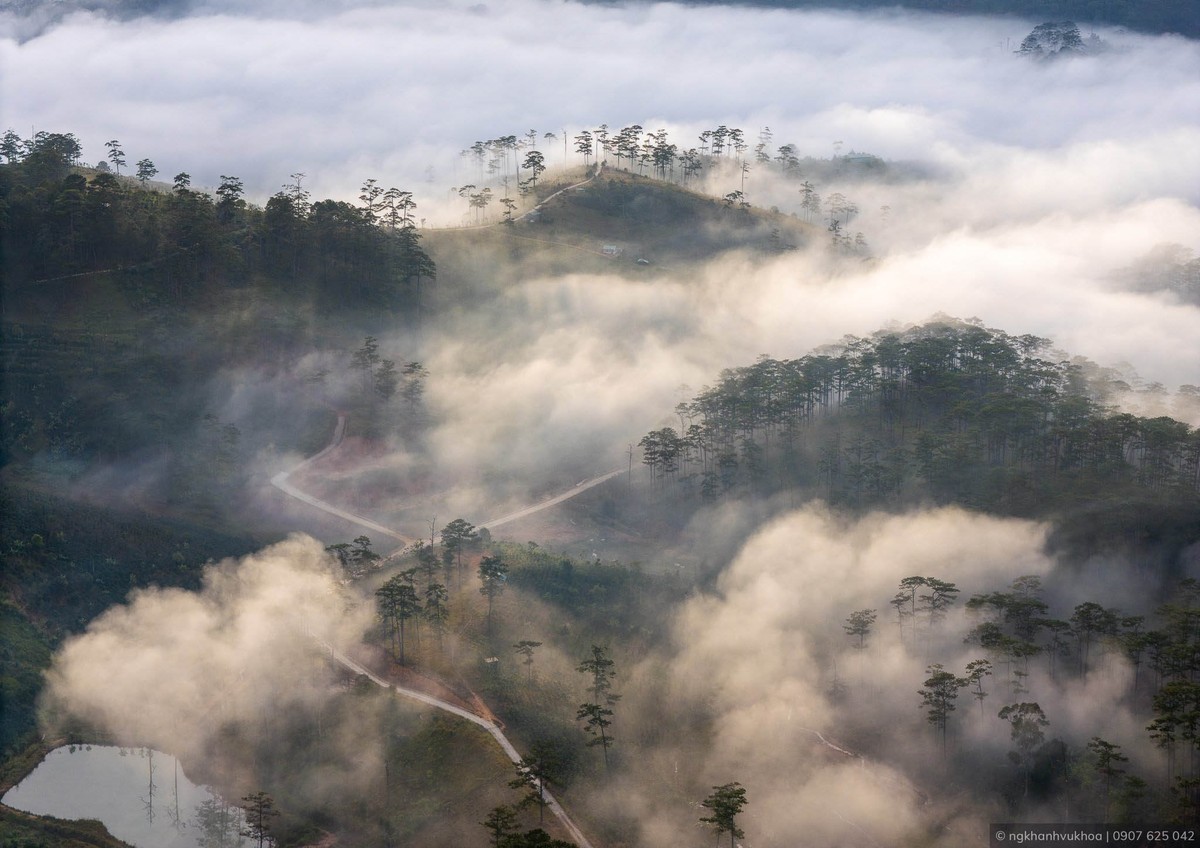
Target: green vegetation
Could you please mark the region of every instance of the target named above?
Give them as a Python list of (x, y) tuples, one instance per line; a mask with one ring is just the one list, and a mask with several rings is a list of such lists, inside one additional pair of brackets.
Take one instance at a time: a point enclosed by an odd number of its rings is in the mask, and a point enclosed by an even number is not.
[[(827, 238), (832, 253), (858, 263), (867, 247), (848, 230), (859, 209), (840, 192), (822, 198), (814, 179), (905, 178), (885, 162), (860, 153), (813, 161), (761, 131), (756, 147), (737, 127), (705, 131), (698, 149), (680, 150), (661, 132), (589, 130), (574, 140), (583, 163), (608, 162), (593, 182), (547, 206), (539, 221), (433, 235), (431, 253), (446, 258), (442, 292), (429, 292), (434, 266), (419, 241), (411, 195), (366, 180), (358, 205), (309, 199), (300, 173), (261, 210), (244, 203), (238, 178), (224, 176), (214, 198), (193, 191), (185, 173), (162, 191), (149, 159), (130, 178), (119, 142), (108, 143), (114, 174), (80, 171), (73, 137), (54, 133), (12, 142), (0, 179), (6, 224), (6, 321), (0, 622), (4, 753), (18, 752), (31, 738), (39, 680), (55, 645), (134, 589), (155, 584), (196, 588), (204, 561), (248, 551), (274, 534), (246, 530), (246, 487), (258, 449), (310, 454), (326, 443), (338, 409), (364, 443), (399, 437), (419, 469), (426, 427), (425, 366), (380, 346), (387, 321), (404, 326), (475, 296), (462, 282), (485, 257), (540, 258), (546, 268), (651, 270), (595, 249), (609, 238), (672, 260), (698, 261), (729, 249), (772, 254)], [(497, 543), (461, 518), (398, 560), (385, 563), (365, 535), (326, 548), (375, 603), (379, 664), (402, 676), (419, 669), (466, 700), (478, 690), (526, 756), (516, 773), (480, 728), (414, 706), (313, 659), (314, 675), (332, 695), (317, 705), (259, 717), (226, 731), (214, 756), (240, 780), (253, 816), (246, 835), (259, 844), (304, 845), (332, 830), (349, 844), (482, 844), (481, 824), (495, 846), (561, 845), (531, 823), (544, 821), (544, 786), (567, 789), (579, 804), (645, 769), (663, 785), (673, 817), (699, 821), (735, 841), (747, 791), (737, 782), (703, 789), (726, 776), (669, 775), (665, 752), (705, 752), (715, 734), (712, 705), (671, 691), (656, 652), (673, 643), (677, 609), (713, 576), (575, 559), (530, 544)], [(936, 503), (1055, 520), (1050, 547), (1082, 558), (1119, 549), (1161, 549), (1154, 571), (1177, 578), (1183, 551), (1200, 537), (1200, 434), (1181, 422), (1116, 412), (1112, 399), (1128, 388), (1098, 366), (1052, 353), (1048, 341), (948, 319), (841, 342), (792, 361), (766, 358), (730, 371), (677, 410), (684, 425), (653, 430), (640, 441), (652, 485), (628, 496), (637, 505), (706, 518), (726, 507), (819, 498), (850, 514)], [(942, 760), (993, 782), (982, 790), (1020, 812), (1063, 797), (1090, 816), (1126, 821), (1148, 806), (1180, 822), (1196, 819), (1197, 590), (1172, 578), (1159, 614), (1150, 621), (1089, 601), (1055, 610), (1033, 576), (968, 598), (972, 626), (953, 636), (979, 652), (960, 672), (930, 651), (957, 616), (957, 585), (931, 576), (908, 576), (891, 600), (897, 631), (878, 616), (887, 598), (865, 599), (814, 653), (823, 662), (849, 642), (860, 667), (883, 644), (926, 669), (907, 696), (937, 733)], [(1112, 743), (1059, 738), (1049, 695), (1060, 682), (1082, 686), (1115, 657), (1136, 669), (1126, 700), (1168, 758), (1167, 782), (1149, 787)], [(720, 201), (689, 190), (703, 167), (745, 177), (749, 162), (795, 184), (804, 216), (790, 219), (749, 206), (743, 180)], [(979, 763), (955, 746), (957, 699), (968, 692), (1011, 741), (1011, 761)], [(472, 146), (481, 173), (493, 165), (533, 197), (555, 191), (537, 158), (519, 160), (515, 136)], [(274, 400), (234, 419), (219, 400), (230, 371), (260, 373)], [(637, 839), (636, 813), (593, 807), (586, 829), (615, 844)], [(51, 826), (20, 820), (4, 838), (62, 845)], [(484, 221), (493, 198), (488, 188), (461, 187), (468, 217)], [(538, 263), (513, 264), (476, 284), (498, 288)], [(858, 698), (835, 678), (835, 699)], [(922, 729), (917, 709), (899, 726)]]
[[(941, 755), (965, 773), (991, 776), (986, 784), (1017, 814), (1044, 803), (1066, 799), (1076, 820), (1132, 822), (1152, 808), (1161, 819), (1195, 824), (1200, 806), (1192, 773), (1198, 746), (1194, 726), (1200, 635), (1200, 585), (1189, 577), (1175, 583), (1153, 617), (1126, 614), (1087, 599), (1070, 608), (1058, 608), (1043, 597), (1041, 576), (1024, 574), (1006, 588), (973, 594), (966, 602), (968, 630), (946, 635), (945, 615), (958, 591), (953, 584), (930, 577), (915, 576), (902, 579), (890, 604), (896, 611), (895, 627), (883, 626), (876, 638), (879, 644), (896, 643), (909, 657), (928, 656), (933, 644), (959, 654), (961, 644), (976, 647), (983, 656), (967, 663), (961, 674), (940, 661), (927, 665), (916, 705), (934, 730)], [(1043, 706), (1121, 660), (1133, 667), (1124, 692), (1112, 693), (1114, 705), (1131, 710), (1144, 727), (1145, 741), (1165, 751), (1168, 780), (1153, 786), (1121, 764), (1129, 761), (1119, 747), (1095, 735), (1086, 740), (1055, 730), (1053, 708)], [(989, 759), (985, 750), (948, 741), (973, 725), (976, 732), (996, 721), (1004, 722), (1012, 746), (1006, 760)], [(953, 718), (964, 689), (979, 703), (978, 715)], [(985, 709), (984, 700), (993, 695), (998, 708)]]
[(126, 843), (112, 837), (100, 822), (91, 820), (76, 820), (68, 821), (45, 816), (32, 816), (0, 805), (0, 845), (4, 848), (129, 848)]
[[(417, 426), (425, 371), (418, 361), (399, 365), (366, 342), (346, 370), (367, 375), (361, 395), (341, 396), (353, 383), (322, 368), (296, 369), (295, 363), (315, 349), (348, 350), (345, 325), (361, 340), (360, 326), (416, 320), (421, 287), (435, 274), (432, 262), (420, 246), (411, 194), (364, 185), (363, 207), (310, 199), (299, 174), (261, 210), (243, 201), (239, 180), (226, 176), (214, 197), (193, 190), (185, 173), (177, 176), (171, 191), (130, 177), (79, 168), (80, 143), (71, 133), (41, 133), (23, 142), (10, 131), (0, 181), (5, 266), (3, 354), (5, 385), (0, 442), (0, 463), (17, 467), (75, 476), (118, 461), (131, 465), (114, 482), (153, 502), (215, 518), (243, 496), (247, 460), (264, 444), (305, 447), (328, 436), (330, 399), (349, 403), (368, 432), (395, 396), (405, 425)], [(224, 418), (217, 406), (233, 371), (275, 385), (235, 422)]]
[(28, 738), (34, 729), (32, 707), (42, 687), (42, 673), (50, 664), (52, 645), (45, 635), (36, 628), (9, 601), (0, 602), (0, 679), (0, 743), (5, 754), (9, 754), (14, 743)]
[(718, 383), (678, 409), (689, 423), (683, 434), (668, 426), (642, 438), (643, 461), (659, 485), (684, 486), (707, 500), (798, 489), (850, 508), (930, 500), (1014, 515), (1039, 515), (1116, 501), (1200, 505), (1200, 431), (1166, 417), (1147, 419), (1115, 411), (1107, 401), (1122, 385), (1091, 362), (1053, 358), (1046, 339), (1008, 334), (969, 323), (940, 320), (902, 332), (881, 332), (870, 338), (852, 338), (796, 360), (759, 359), (754, 365), (725, 370)]
[[(629, 645), (642, 649), (665, 638), (667, 621), (654, 611), (668, 608), (683, 599), (692, 587), (674, 577), (650, 574), (636, 564), (581, 562), (533, 547), (502, 542), (498, 547), (513, 568), (508, 581), (515, 588), (523, 590), (563, 611), (578, 631), (601, 641), (616, 638)], [(587, 641), (573, 640), (568, 644), (573, 654), (589, 650)]]
[(192, 189), (189, 174), (177, 174), (170, 191), (152, 191), (106, 171), (87, 175), (78, 171), (80, 144), (72, 134), (42, 132), (16, 145), (0, 175), (0, 195), (7, 211), (4, 238), (7, 284), (17, 289), (58, 283), (87, 274), (114, 274), (143, 289), (154, 302), (200, 304), (230, 289), (250, 288), (272, 293), (284, 287), (305, 292), (323, 312), (369, 307), (402, 310), (414, 308), (422, 280), (433, 278), (434, 266), (420, 245), (412, 193), (379, 187), (373, 179), (364, 183), (360, 207), (333, 200), (312, 201), (299, 173), (260, 209), (244, 202), (241, 180), (224, 175), (214, 197)]
[[(423, 426), (421, 363), (388, 360), (370, 336), (354, 356), (354, 347), (378, 321), (416, 321), (420, 290), (435, 272), (420, 244), (410, 194), (365, 186), (362, 208), (325, 201), (310, 203), (300, 174), (262, 210), (243, 202), (240, 180), (226, 176), (213, 197), (193, 190), (185, 173), (169, 189), (151, 182), (156, 172), (149, 159), (138, 163), (136, 177), (78, 167), (80, 144), (72, 134), (40, 133), (28, 141), (6, 133), (0, 177), (4, 265), (3, 406), (0, 416), (0, 535), (1, 743), (5, 758), (20, 753), (35, 735), (35, 703), (52, 650), (134, 589), (153, 585), (197, 588), (204, 563), (256, 549), (284, 532), (251, 514), (253, 455), (264, 448), (311, 454), (327, 443), (337, 414), (326, 404), (336, 400), (353, 413), (359, 432)], [(222, 416), (222, 396), (236, 389), (229, 376), (262, 387), (234, 421)], [(299, 359), (327, 346), (341, 370), (298, 366)], [(370, 564), (369, 542), (357, 539), (346, 560), (355, 568)], [(115, 171), (124, 155), (115, 141), (108, 146)], [(303, 831), (286, 825), (285, 842)]]
[(738, 781), (714, 787), (713, 792), (700, 805), (711, 811), (711, 815), (699, 818), (701, 822), (709, 825), (716, 832), (718, 844), (722, 835), (728, 832), (730, 839), (730, 848), (734, 848), (737, 839), (743, 837), (744, 833), (736, 824), (736, 818), (747, 803), (747, 792)]
[(30, 743), (34, 729), (34, 704), (51, 652), (65, 636), (78, 631), (108, 607), (123, 602), (131, 590), (153, 584), (197, 587), (204, 562), (241, 554), (257, 546), (258, 540), (172, 517), (150, 515), (73, 501), (27, 486), (7, 485), (0, 506), (0, 536), (4, 545), (0, 575), (0, 613), (3, 705), (0, 742), (7, 757)]

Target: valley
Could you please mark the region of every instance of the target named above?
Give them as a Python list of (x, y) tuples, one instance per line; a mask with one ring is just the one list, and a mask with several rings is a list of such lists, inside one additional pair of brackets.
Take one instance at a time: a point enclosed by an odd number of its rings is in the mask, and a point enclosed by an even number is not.
[[(1200, 178), (1196, 41), (1160, 32), (1169, 16), (1127, 2), (1072, 21), (905, 10), (626, 3), (233, 5), (203, 4), (0, 8), (4, 134), (0, 157), (0, 791), (7, 793), (46, 761), (96, 749), (138, 773), (123, 815), (199, 845), (661, 848), (682, 845), (982, 846), (993, 825), (1189, 829), (1200, 811), (1196, 724), (1200, 642)], [(29, 815), (6, 793), (0, 825), (3, 848), (120, 844), (102, 823)], [(164, 762), (207, 793), (172, 810)]]

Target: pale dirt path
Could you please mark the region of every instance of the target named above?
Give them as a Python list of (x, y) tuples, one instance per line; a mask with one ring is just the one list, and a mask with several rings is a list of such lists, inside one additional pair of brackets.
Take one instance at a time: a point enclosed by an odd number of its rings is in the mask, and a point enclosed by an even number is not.
[(523, 518), (545, 509), (563, 502), (622, 473), (623, 469), (617, 469), (598, 476), (584, 480), (564, 492), (533, 505), (505, 515), (489, 521), (481, 522), (479, 526), (490, 529), (503, 524)]
[[(514, 764), (523, 758), (494, 721), (417, 689), (390, 683), (348, 657), (325, 642), (318, 640), (333, 660), (354, 672), (363, 675), (381, 687), (394, 690), (403, 696), (451, 713), (484, 728), (491, 735)], [(339, 411), (336, 428), (330, 442), (324, 449), (303, 461), (288, 471), (277, 473), (270, 483), (284, 493), (325, 512), (398, 540), (406, 546), (418, 541), (397, 531), (308, 495), (288, 482), (289, 476), (332, 452), (339, 446), (344, 438), (347, 416)], [(617, 470), (579, 483), (562, 494), (502, 517), (484, 526), (492, 526), (512, 521), (558, 504), (619, 474)], [(594, 848), (548, 789), (543, 789), (546, 804), (580, 848)]]
[(399, 541), (404, 546), (414, 544), (417, 540), (371, 520), (335, 506), (305, 493), (287, 481), (290, 476), (330, 453), (340, 445), (344, 437), (347, 417), (344, 413), (338, 411), (338, 417), (333, 436), (329, 444), (322, 450), (287, 471), (281, 472), (271, 478), (271, 484), (289, 496), (315, 507), (320, 510)]
[(551, 200), (566, 192), (586, 185), (596, 179), (603, 169), (598, 168), (595, 174), (580, 182), (565, 187), (553, 193), (545, 198), (537, 204), (530, 210), (515, 218), (514, 221), (519, 221), (532, 213), (540, 210), (542, 206)]
[[(569, 185), (549, 195), (530, 209), (512, 218), (511, 223), (520, 221), (529, 215), (540, 210), (544, 204), (566, 192), (586, 185), (598, 177), (603, 169), (598, 169), (593, 175), (580, 182)], [(509, 223), (509, 221), (500, 220), (454, 226), (432, 227), (428, 229), (435, 231), (451, 231), (480, 230), (503, 226)], [(574, 247), (576, 246), (567, 244), (563, 246)]]
[[(335, 661), (357, 674), (365, 676), (380, 687), (393, 690), (406, 697), (453, 714), (482, 728), (490, 734), (513, 763), (518, 764), (523, 758), (494, 722), (456, 705), (421, 691), (388, 682), (322, 640), (321, 645)], [(542, 789), (546, 805), (558, 819), (564, 828), (580, 848), (594, 848), (548, 789)]]
[[(420, 540), (310, 495), (288, 482), (290, 476), (330, 453), (340, 445), (344, 437), (347, 416), (339, 411), (337, 423), (332, 439), (325, 448), (286, 471), (278, 473), (271, 478), (270, 483), (284, 493), (320, 510), (399, 541), (406, 546), (415, 544)], [(493, 528), (534, 514), (570, 499), (622, 473), (621, 468), (582, 481), (566, 491), (529, 506), (488, 521), (479, 522), (478, 527)]]

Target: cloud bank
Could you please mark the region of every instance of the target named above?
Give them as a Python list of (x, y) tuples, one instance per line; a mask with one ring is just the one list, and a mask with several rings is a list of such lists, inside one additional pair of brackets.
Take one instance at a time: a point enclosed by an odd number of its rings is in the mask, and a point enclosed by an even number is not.
[(239, 560), (208, 566), (201, 591), (151, 588), (133, 592), (127, 605), (113, 607), (92, 622), (85, 632), (66, 641), (47, 677), (45, 697), (50, 719), (74, 716), (109, 732), (119, 744), (156, 746), (193, 763), (204, 763), (220, 738), (232, 728), (259, 725), (290, 710), (315, 710), (331, 696), (328, 675), (314, 672), (314, 637), (342, 646), (359, 643), (371, 622), (371, 605), (347, 612), (322, 545), (310, 537), (297, 535)]
[[(674, 623), (674, 654), (643, 663), (632, 675), (619, 717), (626, 739), (631, 721), (657, 727), (664, 744), (640, 777), (656, 788), (629, 795), (661, 796), (674, 768), (706, 787), (738, 780), (751, 798), (741, 823), (750, 839), (768, 845), (792, 845), (797, 835), (832, 844), (978, 844), (987, 824), (1007, 812), (984, 801), (1011, 772), (1009, 726), (995, 715), (1003, 705), (1025, 699), (1040, 702), (1051, 723), (1046, 734), (1080, 748), (1095, 734), (1125, 746), (1137, 773), (1152, 774), (1162, 767), (1160, 753), (1145, 743), (1144, 723), (1125, 702), (1133, 671), (1113, 652), (1086, 680), (1052, 681), (1043, 656), (1031, 663), (1025, 694), (1013, 693), (1001, 663), (986, 681), (984, 710), (964, 691), (951, 715), (946, 756), (916, 694), (935, 662), (961, 677), (967, 662), (987, 656), (979, 646), (963, 643), (963, 634), (978, 621), (961, 608), (969, 595), (1003, 589), (1022, 574), (1046, 575), (1051, 615), (1065, 615), (1085, 598), (1119, 606), (1131, 597), (1105, 578), (1055, 585), (1055, 564), (1043, 551), (1047, 527), (1033, 522), (986, 517), (953, 508), (848, 519), (815, 504), (776, 517), (750, 536), (710, 593), (687, 601)], [(897, 637), (895, 612), (887, 605), (902, 579), (916, 574), (956, 583), (962, 596), (943, 622)], [(672, 845), (688, 822), (677, 807), (643, 811), (642, 845)], [(661, 720), (662, 704), (669, 704), (672, 725), (701, 710), (712, 718), (706, 744), (677, 740)], [(879, 616), (861, 652), (841, 627), (852, 610), (875, 609)], [(660, 823), (674, 819), (674, 834)]]
[[(150, 156), (165, 175), (187, 168), (197, 185), (215, 185), (220, 174), (239, 174), (260, 198), (274, 191), (294, 171), (306, 172), (316, 194), (351, 198), (367, 176), (423, 192), (430, 167), (439, 190), (458, 182), (456, 153), (474, 141), (528, 130), (575, 133), (603, 122), (667, 128), (688, 147), (699, 130), (719, 123), (743, 127), (751, 138), (765, 125), (805, 154), (830, 155), (834, 141), (890, 158), (931, 159), (950, 167), (1023, 150), (1096, 150), (1163, 139), (1142, 157), (1150, 170), (1170, 170), (1177, 155), (1196, 163), (1186, 146), (1200, 103), (1198, 44), (1183, 39), (1102, 32), (1122, 48), (1100, 57), (1043, 65), (1020, 61), (1008, 50), (1032, 25), (1012, 19), (961, 18), (882, 12), (867, 14), (674, 5), (594, 6), (543, 0), (520, 0), (494, 6), (409, 2), (397, 4), (200, 4), (186, 18), (116, 21), (90, 12), (73, 15), (36, 37), (19, 43), (17, 19), (2, 19), (3, 121), (24, 134), (31, 128), (76, 132), (85, 142), (85, 157), (99, 160), (110, 137), (121, 140), (132, 161)], [(1119, 179), (1156, 191), (1127, 166)], [(1056, 194), (1035, 171), (1015, 174)], [(561, 141), (548, 147), (551, 165), (561, 160)], [(1164, 185), (1196, 193), (1178, 180)]]

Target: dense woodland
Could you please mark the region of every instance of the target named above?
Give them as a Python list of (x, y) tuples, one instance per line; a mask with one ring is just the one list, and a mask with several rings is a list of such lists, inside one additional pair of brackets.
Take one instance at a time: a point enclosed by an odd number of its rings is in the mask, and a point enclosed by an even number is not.
[[(882, 332), (870, 338), (851, 338), (799, 359), (779, 361), (764, 356), (750, 366), (725, 370), (717, 383), (677, 409), (681, 427), (664, 427), (642, 437), (643, 461), (660, 483), (689, 487), (709, 500), (739, 492), (763, 494), (796, 487), (847, 506), (860, 507), (927, 499), (1009, 514), (1031, 515), (1097, 500), (1149, 498), (1161, 501), (1195, 501), (1200, 490), (1200, 431), (1169, 417), (1144, 418), (1116, 410), (1111, 402), (1134, 387), (1091, 363), (1054, 356), (1046, 339), (1008, 334), (976, 324), (945, 320), (899, 332)], [(1180, 387), (1177, 403), (1196, 404), (1200, 388), (1188, 385)], [(1161, 385), (1147, 391), (1162, 397)]]
[[(1054, 352), (1046, 339), (1008, 334), (973, 322), (942, 319), (908, 329), (846, 339), (793, 361), (761, 357), (752, 365), (722, 371), (718, 381), (675, 409), (680, 425), (653, 430), (640, 443), (652, 491), (661, 502), (683, 504), (766, 498), (783, 492), (804, 499), (815, 496), (853, 512), (931, 503), (964, 505), (982, 512), (1046, 518), (1054, 523), (1049, 545), (1068, 563), (1118, 555), (1161, 587), (1132, 601), (1138, 609), (1158, 599), (1154, 614), (1135, 614), (1091, 600), (1081, 584), (1075, 606), (1055, 607), (1043, 597), (1041, 574), (959, 598), (960, 587), (935, 576), (911, 575), (875, 607), (846, 612), (843, 666), (855, 667), (854, 654), (898, 644), (907, 656), (928, 662), (924, 677), (913, 680), (914, 705), (933, 730), (930, 746), (984, 796), (995, 793), (1018, 816), (1042, 803), (1066, 803), (1081, 822), (1196, 822), (1200, 806), (1196, 726), (1200, 593), (1187, 572), (1190, 549), (1200, 535), (1200, 431), (1168, 416), (1144, 417), (1118, 411), (1117, 400), (1152, 397), (1169, 406), (1163, 386), (1132, 387), (1115, 372)], [(1055, 704), (1094, 674), (1110, 673), (1122, 662), (1132, 670), (1117, 702), (1141, 717), (1145, 745), (1161, 749), (1166, 771), (1149, 774), (1130, 768), (1119, 743), (1056, 728)], [(843, 703), (844, 733), (871, 737), (874, 718), (856, 718), (869, 682), (839, 678), (836, 651), (830, 657), (829, 697)], [(961, 739), (998, 722), (1012, 738), (1007, 760), (992, 760)], [(1194, 411), (1200, 388), (1180, 386), (1175, 408)], [(951, 635), (946, 620), (957, 608), (967, 611), (967, 628)], [(938, 651), (960, 656), (965, 645), (979, 654), (960, 669)]]
[[(80, 142), (70, 133), (43, 133), (24, 141), (10, 131), (3, 138), (7, 163), (0, 166), (0, 205), (5, 263), (4, 414), (0, 432), (0, 460), (6, 463), (31, 459), (86, 466), (134, 457), (167, 464), (160, 500), (224, 499), (237, 484), (247, 449), (234, 422), (218, 420), (209, 407), (212, 382), (223, 369), (239, 366), (285, 372), (298, 357), (323, 344), (339, 344), (335, 330), (347, 317), (367, 313), (400, 325), (417, 320), (421, 287), (433, 281), (435, 266), (421, 246), (411, 194), (366, 181), (362, 207), (331, 199), (312, 203), (299, 175), (260, 209), (244, 202), (240, 179), (225, 176), (214, 197), (192, 189), (187, 174), (177, 174), (171, 189), (151, 181), (157, 172), (149, 159), (137, 163), (137, 177), (119, 174), (126, 161), (118, 143), (111, 141), (105, 170), (79, 168)], [(370, 349), (347, 370), (372, 371), (364, 395), (392, 395), (422, 377), (419, 362), (399, 365)], [(283, 394), (272, 418), (290, 432), (285, 439), (306, 444), (327, 415)], [(314, 391), (328, 374), (298, 376)], [(314, 341), (324, 328), (326, 341)]]
[[(354, 412), (359, 433), (391, 413), (392, 426), (417, 426), (425, 371), (419, 362), (389, 359), (371, 336), (342, 334), (383, 319), (393, 325), (416, 321), (420, 289), (433, 281), (434, 263), (420, 246), (411, 194), (367, 182), (362, 207), (334, 201), (311, 202), (299, 175), (261, 209), (244, 202), (239, 179), (226, 176), (214, 197), (192, 189), (185, 173), (168, 186), (154, 181), (157, 171), (149, 160), (138, 162), (131, 177), (119, 144), (112, 142), (103, 168), (81, 167), (79, 141), (71, 133), (40, 133), (25, 141), (8, 131), (0, 155), (0, 235), (4, 260), (0, 456), (3, 478), (0, 627), (4, 635), (0, 745), (7, 755), (28, 741), (34, 728), (33, 704), (51, 646), (139, 587), (153, 584), (195, 587), (205, 561), (249, 552), (271, 538), (240, 521), (254, 452), (268, 443), (312, 454), (327, 442), (335, 416), (326, 404), (335, 400)], [(276, 385), (235, 423), (212, 412), (225, 373), (241, 367)], [(295, 361), (315, 348), (330, 350), (335, 370), (295, 371)]]
[[(955, 584), (914, 574), (874, 608), (848, 610), (844, 632), (829, 633), (822, 656), (830, 671), (827, 696), (845, 707), (847, 739), (868, 746), (873, 730), (854, 723), (868, 697), (846, 669), (878, 647), (898, 641), (906, 658), (930, 663), (896, 723), (927, 743), (976, 793), (1020, 818), (1041, 803), (1067, 799), (1083, 821), (1197, 821), (1200, 591), (1183, 577), (1183, 551), (1200, 537), (1200, 432), (1169, 416), (1139, 417), (1116, 409), (1125, 394), (1183, 409), (1200, 402), (1200, 388), (1129, 385), (1118, 374), (1054, 351), (1050, 341), (947, 318), (905, 330), (847, 339), (792, 361), (768, 358), (728, 370), (640, 442), (651, 482), (621, 505), (593, 509), (603, 526), (664, 514), (692, 516), (716, 503), (822, 500), (850, 513), (939, 503), (1055, 521), (1050, 543), (1069, 556), (1160, 546), (1158, 612), (1138, 616), (1080, 596), (1072, 607), (1043, 600), (1039, 575), (976, 592), (960, 605)], [(260, 544), (231, 523), (249, 452), (238, 424), (211, 416), (203, 386), (225, 367), (266, 359), (280, 372), (316, 339), (314, 324), (342, 319), (357, 332), (339, 353), (344, 373), (292, 374), (282, 384), (296, 399), (260, 412), (265, 420), (287, 419), (278, 441), (305, 455), (323, 445), (332, 426), (331, 398), (350, 411), (360, 436), (380, 436), (384, 423), (419, 435), (424, 367), (387, 352), (355, 322), (357, 310), (402, 323), (417, 320), (436, 269), (421, 246), (411, 194), (366, 181), (359, 204), (310, 200), (298, 174), (260, 210), (244, 201), (239, 180), (225, 176), (214, 197), (192, 189), (186, 173), (161, 186), (148, 159), (130, 176), (119, 144), (110, 141), (107, 169), (79, 168), (79, 142), (69, 134), (9, 135), (0, 172), (7, 306), (4, 339), (2, 660), (4, 753), (15, 754), (34, 736), (34, 701), (54, 644), (135, 588), (154, 584), (194, 587), (207, 560), (245, 552)], [(657, 749), (703, 750), (714, 729), (705, 704), (683, 704), (664, 727), (637, 721), (638, 713), (666, 708), (665, 693), (633, 686), (629, 669), (670, 644), (672, 611), (713, 586), (711, 571), (694, 578), (613, 562), (583, 561), (529, 544), (495, 542), (460, 518), (443, 526), (439, 548), (422, 544), (383, 571), (365, 535), (327, 548), (348, 586), (377, 604), (376, 646), (395, 664), (470, 683), (504, 719), (530, 757), (502, 791), (506, 763), (475, 763), (488, 743), (343, 679), (331, 712), (274, 716), (229, 735), (223, 754), (270, 787), (286, 814), (274, 837), (298, 845), (338, 827), (372, 845), (420, 838), (422, 823), (452, 817), (462, 828), (459, 844), (560, 845), (534, 833), (543, 813), (530, 775), (584, 797), (635, 777)], [(899, 179), (882, 160), (859, 154), (812, 161), (762, 130), (753, 146), (742, 131), (719, 126), (683, 152), (662, 133), (601, 127), (570, 138), (581, 161), (687, 184), (705, 168), (735, 175), (756, 167), (795, 180), (805, 226), (854, 258), (865, 249), (843, 231), (859, 210), (836, 191), (821, 199), (813, 180)], [(1059, 733), (1051, 703), (1064, 688), (1125, 660), (1136, 672), (1120, 701), (1145, 718), (1146, 743), (1164, 751), (1164, 774), (1134, 773), (1112, 741)], [(391, 767), (370, 794), (305, 810), (294, 776), (338, 762), (339, 752), (321, 728), (374, 714)], [(63, 497), (53, 488), (107, 462), (159, 459), (157, 487), (144, 498), (163, 514), (130, 515)], [(480, 181), (459, 190), (470, 219), (485, 220), (494, 193), (479, 186), (511, 179), (513, 194), (536, 191), (542, 170), (534, 137), (526, 147), (509, 135), (467, 149)], [(738, 781), (706, 789), (686, 777), (668, 793), (680, 829), (703, 825), (721, 837), (741, 834), (747, 796)], [(1001, 722), (1011, 731), (1012, 751), (992, 760), (959, 744), (968, 721)], [(637, 816), (610, 808), (587, 825), (613, 845), (637, 840)], [(633, 205), (627, 183), (615, 183), (576, 202), (596, 215)], [(1188, 292), (1191, 257), (1174, 253), (1148, 286)], [(965, 643), (979, 656), (964, 669), (930, 652), (930, 645)], [(466, 807), (438, 809), (430, 793), (494, 805), (486, 822)], [(578, 664), (569, 680), (542, 672), (550, 649)], [(946, 620), (957, 604), (974, 615), (969, 628), (947, 639)], [(120, 302), (120, 310), (76, 315), (79, 300)], [(723, 198), (729, 218), (748, 203), (739, 188)], [(240, 322), (213, 321), (227, 306), (251, 315)], [(684, 208), (682, 192), (660, 208)], [(923, 776), (938, 791), (946, 777)]]
[(131, 176), (118, 142), (110, 141), (108, 161), (90, 175), (79, 172), (81, 144), (71, 133), (40, 132), (24, 141), (11, 130), (5, 134), (0, 152), (8, 162), (0, 172), (7, 284), (14, 287), (43, 286), (76, 275), (115, 271), (132, 280), (149, 279), (162, 284), (158, 294), (180, 305), (209, 301), (231, 288), (252, 286), (308, 292), (322, 311), (340, 311), (347, 303), (399, 312), (414, 308), (421, 283), (434, 277), (435, 267), (420, 245), (412, 193), (380, 186), (374, 178), (363, 184), (361, 207), (334, 200), (312, 201), (299, 172), (261, 208), (245, 202), (241, 179), (223, 175), (214, 196), (193, 189), (188, 173), (175, 174), (169, 187), (152, 181), (159, 173), (150, 159), (139, 160)]

